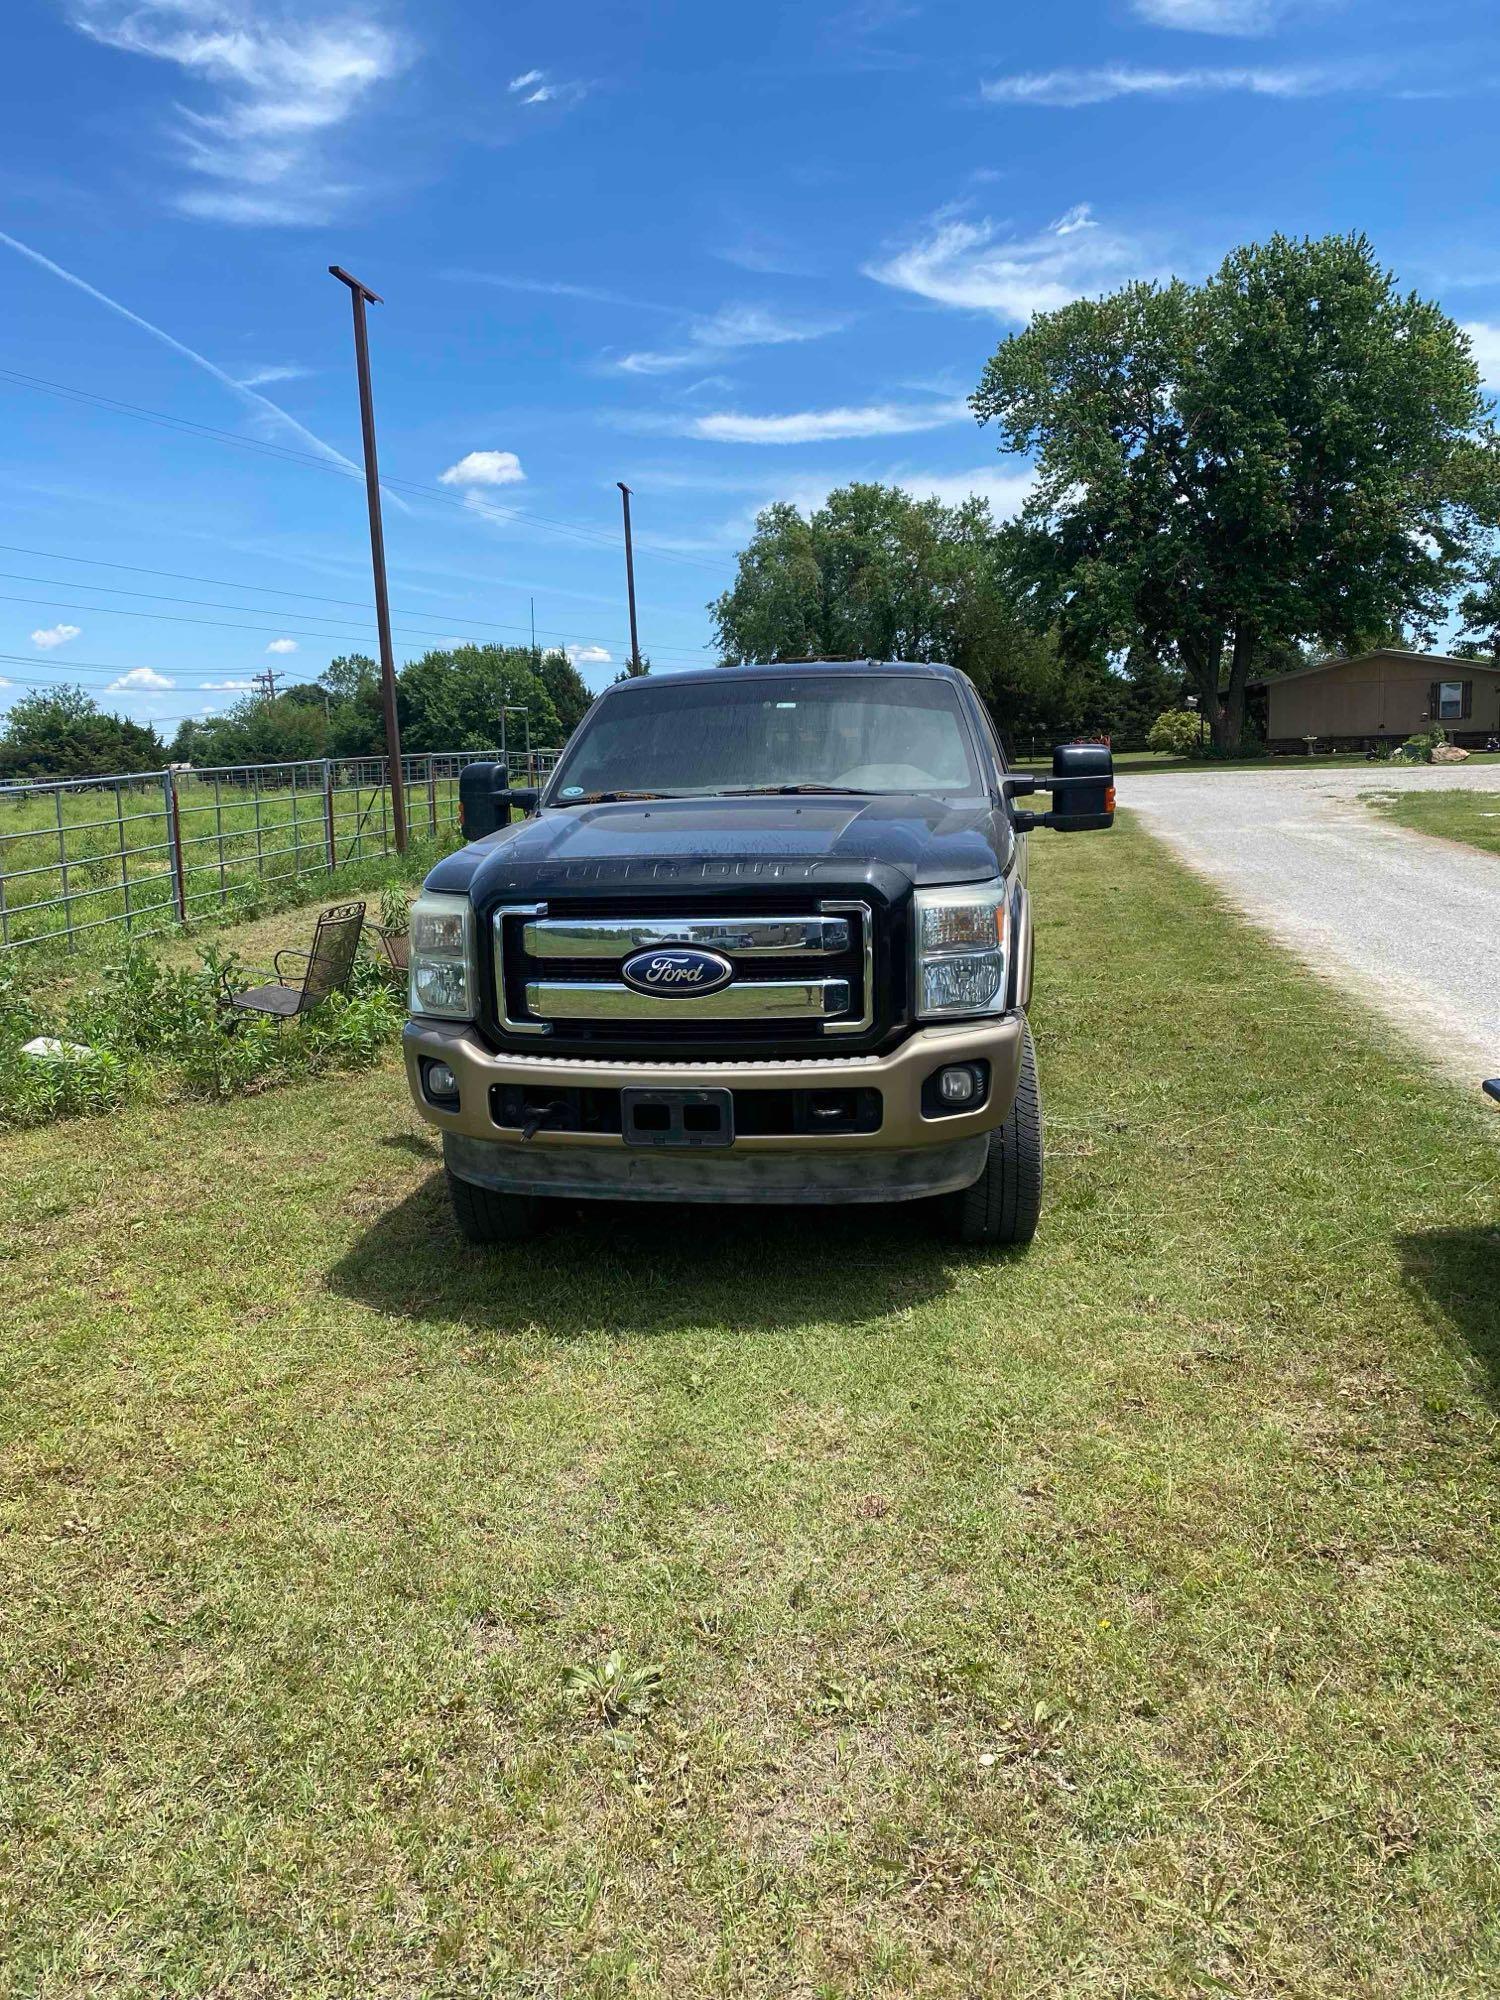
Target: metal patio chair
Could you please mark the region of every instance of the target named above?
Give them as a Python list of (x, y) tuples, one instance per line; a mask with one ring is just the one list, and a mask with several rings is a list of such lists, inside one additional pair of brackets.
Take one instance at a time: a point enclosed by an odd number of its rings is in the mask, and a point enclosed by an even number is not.
[[(227, 991), (225, 997), (231, 1009), (268, 1015), (285, 1021), (309, 1010), (334, 991), (344, 989), (351, 975), (363, 927), (365, 906), (362, 901), (333, 907), (320, 913), (310, 952), (283, 949), (274, 956), (275, 981), (235, 992)], [(282, 960), (303, 959), (306, 968), (298, 984), (283, 973)]]
[(394, 931), (371, 922), (366, 927), (383, 953), (389, 971), (398, 982), (404, 982), (409, 972), (409, 933)]

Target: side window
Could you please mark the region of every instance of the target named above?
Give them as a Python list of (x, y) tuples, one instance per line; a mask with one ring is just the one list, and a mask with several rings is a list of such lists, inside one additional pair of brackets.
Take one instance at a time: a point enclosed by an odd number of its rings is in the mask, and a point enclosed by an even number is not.
[(1004, 753), (987, 707), (970, 682), (966, 688), (969, 709), (976, 727), (981, 753), (987, 766), (984, 776), (988, 786), (998, 787), (1000, 779), (1007, 769)]
[(1439, 694), (1437, 719), (1443, 721), (1455, 721), (1463, 719), (1467, 711), (1465, 699), (1466, 683), (1459, 681), (1444, 681), (1439, 683)]

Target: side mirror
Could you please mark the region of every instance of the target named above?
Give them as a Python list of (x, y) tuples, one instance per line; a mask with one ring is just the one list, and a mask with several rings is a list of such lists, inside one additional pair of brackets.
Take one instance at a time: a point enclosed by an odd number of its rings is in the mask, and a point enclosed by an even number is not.
[(1053, 809), (1045, 815), (1045, 823), (1060, 831), (1102, 830), (1111, 827), (1116, 806), (1112, 753), (1106, 744), (1061, 744), (1054, 747), (1050, 788), (1054, 801)]
[(466, 842), (476, 841), (510, 824), (511, 801), (520, 795), (510, 792), (506, 765), (492, 761), (481, 761), (464, 766), (459, 775), (460, 829)]

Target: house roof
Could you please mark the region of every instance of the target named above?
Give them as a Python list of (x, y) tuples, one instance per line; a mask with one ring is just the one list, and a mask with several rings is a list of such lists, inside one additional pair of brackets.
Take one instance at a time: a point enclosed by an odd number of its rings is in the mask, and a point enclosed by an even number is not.
[(1415, 662), (1434, 669), (1460, 669), (1469, 674), (1476, 672), (1500, 674), (1500, 661), (1489, 661), (1426, 653), (1395, 647), (1378, 647), (1357, 655), (1335, 657), (1277, 675), (1260, 677), (1247, 683), (1249, 687), (1258, 688), (1281, 684), (1286, 681), (1324, 673), (1338, 667), (1383, 658)]

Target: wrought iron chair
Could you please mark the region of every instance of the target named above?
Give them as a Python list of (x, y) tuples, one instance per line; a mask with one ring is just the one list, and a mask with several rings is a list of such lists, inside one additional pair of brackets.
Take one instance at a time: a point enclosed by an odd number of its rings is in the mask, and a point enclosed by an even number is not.
[(365, 925), (383, 953), (390, 973), (399, 982), (405, 982), (409, 968), (409, 935), (371, 922)]
[[(327, 909), (320, 914), (310, 952), (282, 949), (273, 959), (275, 981), (236, 992), (226, 991), (226, 1001), (232, 1009), (271, 1016), (280, 1020), (290, 1019), (312, 1008), (330, 994), (345, 987), (351, 975), (364, 922), (365, 903), (356, 902)], [(303, 959), (306, 968), (299, 982), (294, 984), (282, 969), (282, 960)]]

